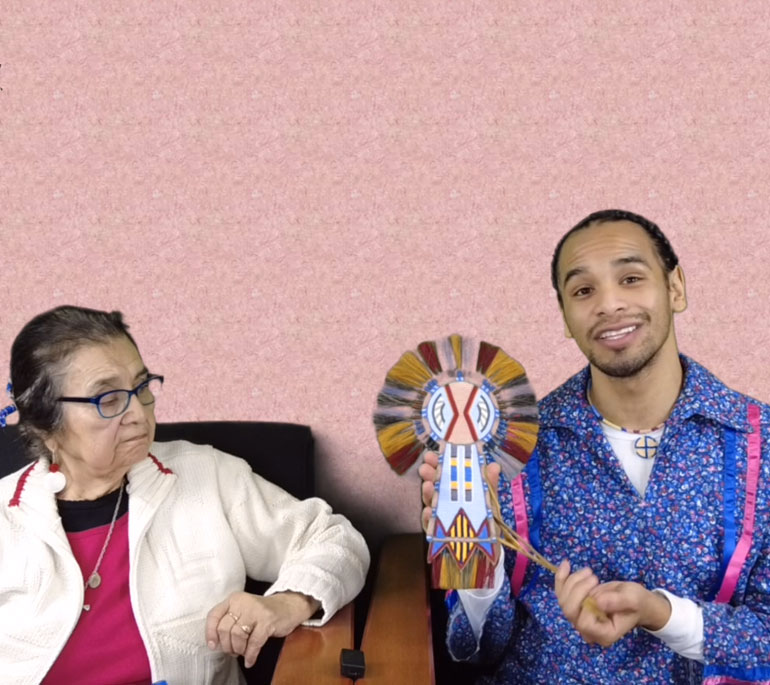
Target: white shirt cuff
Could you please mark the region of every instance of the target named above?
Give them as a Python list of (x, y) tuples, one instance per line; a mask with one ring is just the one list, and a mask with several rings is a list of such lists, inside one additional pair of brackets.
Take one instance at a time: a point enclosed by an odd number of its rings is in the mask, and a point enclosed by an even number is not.
[(482, 627), (489, 609), (502, 588), (505, 574), (504, 553), (501, 551), (495, 570), (494, 584), (492, 588), (469, 590), (458, 590), (458, 596), (462, 604), (476, 639), (480, 639)]
[(692, 600), (676, 596), (665, 590), (657, 588), (653, 591), (666, 597), (671, 606), (671, 614), (669, 620), (659, 631), (647, 631), (662, 641), (672, 650), (683, 657), (704, 663), (703, 648), (703, 608)]

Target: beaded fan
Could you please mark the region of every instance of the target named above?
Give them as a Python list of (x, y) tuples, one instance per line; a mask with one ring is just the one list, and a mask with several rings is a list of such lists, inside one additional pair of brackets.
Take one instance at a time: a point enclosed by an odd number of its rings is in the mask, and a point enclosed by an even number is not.
[(428, 557), (434, 588), (491, 588), (494, 578), (494, 569), (500, 550), (489, 493), (481, 468), (491, 459), (497, 461), (508, 479), (516, 478), (535, 449), (538, 430), (538, 416), (536, 399), (522, 366), (496, 345), (455, 335), (439, 340), (419, 343), (416, 351), (407, 351), (387, 373), (384, 386), (378, 396), (374, 419), (378, 442), (385, 457), (395, 471), (401, 475), (417, 462), (426, 450), (438, 454), (440, 475), (437, 485), (437, 499), (428, 529)]

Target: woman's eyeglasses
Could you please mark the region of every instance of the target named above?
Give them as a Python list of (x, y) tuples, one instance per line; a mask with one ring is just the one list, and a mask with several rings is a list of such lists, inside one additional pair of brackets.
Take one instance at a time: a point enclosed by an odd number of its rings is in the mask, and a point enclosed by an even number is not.
[(164, 380), (164, 376), (158, 375), (151, 375), (132, 390), (112, 390), (89, 398), (75, 397), (59, 397), (56, 401), (63, 402), (91, 403), (95, 405), (101, 417), (106, 418), (114, 418), (126, 412), (129, 406), (131, 397), (135, 395), (141, 404), (146, 406), (154, 403), (156, 398), (160, 394)]

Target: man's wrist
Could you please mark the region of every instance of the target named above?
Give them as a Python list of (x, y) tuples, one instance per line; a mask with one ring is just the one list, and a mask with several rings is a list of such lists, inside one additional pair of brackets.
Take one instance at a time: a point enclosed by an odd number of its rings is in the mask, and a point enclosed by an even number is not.
[(647, 596), (647, 600), (645, 603), (645, 611), (639, 626), (650, 631), (657, 631), (662, 629), (668, 622), (671, 616), (672, 607), (669, 601), (664, 594), (652, 591), (646, 590)]

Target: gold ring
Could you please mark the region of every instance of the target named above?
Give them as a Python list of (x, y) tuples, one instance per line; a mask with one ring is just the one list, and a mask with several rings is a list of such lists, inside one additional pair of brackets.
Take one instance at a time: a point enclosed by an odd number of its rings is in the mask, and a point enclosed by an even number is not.
[(240, 625), (241, 629), (248, 635), (250, 635), (253, 629), (253, 627), (246, 625)]
[(232, 612), (228, 611), (227, 614), (228, 615), (233, 619), (235, 623), (237, 623), (239, 619), (239, 616), (234, 615)]

